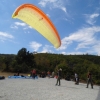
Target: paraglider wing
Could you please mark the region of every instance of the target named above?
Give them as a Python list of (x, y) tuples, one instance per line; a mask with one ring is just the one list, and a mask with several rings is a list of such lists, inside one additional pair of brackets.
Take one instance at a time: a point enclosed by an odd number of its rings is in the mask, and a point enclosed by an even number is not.
[(37, 7), (31, 4), (24, 4), (20, 6), (14, 11), (14, 12), (12, 16), (12, 18), (17, 18), (23, 21), (29, 25), (40, 33), (49, 41), (54, 45), (54, 47), (58, 48), (59, 46), (60, 48), (61, 42), (61, 41), (58, 33), (55, 27), (51, 21), (43, 11), (42, 11)]

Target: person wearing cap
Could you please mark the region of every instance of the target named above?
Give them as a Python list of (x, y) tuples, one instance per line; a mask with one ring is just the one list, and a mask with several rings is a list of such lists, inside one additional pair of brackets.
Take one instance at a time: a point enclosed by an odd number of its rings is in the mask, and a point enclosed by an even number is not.
[[(60, 86), (61, 84), (60, 80), (61, 78), (62, 70), (61, 67), (58, 71), (58, 75), (56, 85)], [(59, 84), (58, 85), (58, 83), (59, 83)]]

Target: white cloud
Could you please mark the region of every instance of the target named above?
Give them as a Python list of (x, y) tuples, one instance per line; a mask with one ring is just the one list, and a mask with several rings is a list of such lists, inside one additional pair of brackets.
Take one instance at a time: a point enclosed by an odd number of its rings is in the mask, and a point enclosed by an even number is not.
[(67, 11), (65, 7), (61, 7), (62, 10), (67, 13)]
[(15, 22), (15, 25), (20, 26), (26, 26), (26, 24), (25, 23)]
[(53, 46), (46, 45), (43, 47), (42, 53), (51, 53), (53, 51), (49, 49), (53, 48), (51, 47)]
[(62, 52), (60, 53), (66, 55), (66, 52)]
[(31, 26), (27, 26), (31, 29), (33, 28)]
[(18, 27), (16, 26), (11, 26), (12, 29), (18, 29)]
[(96, 18), (100, 16), (100, 14), (98, 13), (94, 13), (90, 15), (86, 14), (85, 15), (87, 19), (86, 21), (88, 24), (93, 25), (95, 22), (96, 24)]
[(98, 41), (98, 43), (93, 46), (95, 52), (97, 52), (100, 57), (100, 41)]
[(30, 49), (31, 47), (34, 51), (38, 51), (38, 49), (43, 45), (39, 43), (38, 43), (34, 41), (29, 43)]
[[(94, 27), (84, 28), (81, 29), (76, 32), (73, 33), (67, 37), (63, 38), (62, 40), (62, 44), (60, 48), (57, 50), (66, 50), (67, 48), (67, 47), (76, 42), (77, 43), (75, 51), (76, 50), (78, 50), (84, 48), (88, 48), (90, 51), (90, 49), (94, 50), (94, 51), (99, 53), (100, 51), (94, 48), (95, 47), (97, 47), (97, 43), (100, 43), (100, 41), (97, 40), (96, 33), (98, 33), (99, 32), (100, 34), (100, 26), (95, 27), (94, 25)], [(100, 44), (99, 45), (100, 47)]]
[(42, 1), (40, 1), (39, 4), (43, 7), (47, 6), (46, 5), (46, 2)]
[(60, 47), (56, 50), (65, 50), (69, 45), (70, 44), (72, 43), (71, 39), (70, 42), (68, 39), (68, 42), (65, 36), (65, 38), (61, 40), (61, 47)]
[(45, 14), (49, 17), (51, 16), (49, 14)]
[(0, 40), (2, 41), (10, 39), (13, 39), (14, 37), (12, 35), (5, 32), (0, 32)]
[(49, 3), (54, 3), (58, 0), (42, 0), (38, 3), (43, 7), (44, 7)]
[(15, 22), (14, 25), (11, 26), (11, 28), (16, 29), (18, 29), (19, 26), (23, 27), (24, 30), (28, 29), (32, 29), (32, 27), (25, 23), (19, 22)]
[(64, 2), (66, 1), (64, 0), (65, 1), (61, 0), (42, 0), (38, 3), (43, 7), (50, 6), (51, 9), (51, 7), (54, 8), (58, 8), (65, 12), (66, 14), (67, 12), (67, 10)]
[(96, 13), (91, 15), (90, 14), (90, 18), (95, 18), (99, 16), (100, 15)]

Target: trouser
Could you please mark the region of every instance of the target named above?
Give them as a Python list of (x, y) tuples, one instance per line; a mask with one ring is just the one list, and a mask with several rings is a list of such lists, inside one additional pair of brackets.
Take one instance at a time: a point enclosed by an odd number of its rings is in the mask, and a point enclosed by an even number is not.
[(89, 82), (91, 84), (91, 88), (93, 88), (93, 84), (92, 79), (87, 79), (87, 89), (89, 85)]
[(58, 75), (56, 86), (59, 82), (59, 86), (60, 84), (60, 79), (61, 79)]
[(35, 79), (35, 76), (37, 76), (33, 73), (32, 77)]
[(74, 84), (79, 84), (79, 78), (77, 78), (79, 77), (75, 78), (76, 83)]

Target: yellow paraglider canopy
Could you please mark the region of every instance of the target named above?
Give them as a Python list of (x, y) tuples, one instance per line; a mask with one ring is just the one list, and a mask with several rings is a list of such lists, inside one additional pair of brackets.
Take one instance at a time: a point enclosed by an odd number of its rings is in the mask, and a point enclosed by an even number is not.
[(17, 18), (23, 21), (29, 25), (33, 28), (35, 29), (40, 33), (49, 41), (54, 45), (54, 47), (58, 48), (59, 46), (60, 48), (61, 42), (61, 41), (58, 33), (55, 27), (51, 21), (48, 17), (44, 12), (34, 5), (30, 4), (24, 4), (20, 6), (15, 10), (15, 11), (12, 16), (12, 18)]

